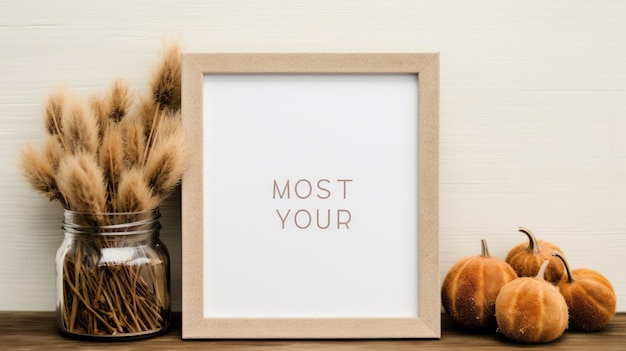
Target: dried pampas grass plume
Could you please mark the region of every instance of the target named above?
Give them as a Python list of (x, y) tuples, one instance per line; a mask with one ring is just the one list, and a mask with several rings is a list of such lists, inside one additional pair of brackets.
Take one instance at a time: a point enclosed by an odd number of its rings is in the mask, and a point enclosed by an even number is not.
[(76, 97), (72, 100), (68, 111), (62, 121), (62, 125), (65, 143), (67, 150), (73, 154), (78, 154), (84, 152), (95, 155), (99, 145), (99, 133), (97, 121), (92, 112), (80, 97)]
[(106, 212), (106, 188), (103, 174), (96, 161), (93, 156), (85, 153), (80, 153), (75, 155), (71, 155), (63, 159), (59, 167), (58, 176), (58, 188), (63, 195), (67, 198), (68, 208), (74, 211), (97, 214)]
[(127, 119), (122, 122), (120, 126), (121, 128), (122, 139), (124, 151), (124, 166), (126, 169), (130, 169), (139, 165), (142, 163), (146, 142), (146, 136), (143, 123), (137, 118), (132, 119)]
[(155, 134), (162, 138), (179, 137), (179, 135), (183, 134), (181, 119), (181, 111), (179, 110), (173, 113), (169, 113), (163, 118), (161, 120), (157, 128), (156, 129)]
[(67, 149), (65, 145), (62, 128), (62, 122), (64, 114), (64, 107), (67, 101), (67, 87), (57, 87), (50, 95), (45, 106), (44, 122), (46, 131), (50, 135), (56, 136), (63, 147)]
[(145, 138), (147, 141), (150, 137), (150, 133), (154, 131), (154, 127), (153, 126), (157, 120), (158, 115), (159, 117), (160, 111), (155, 104), (153, 100), (142, 97), (141, 96), (138, 108), (138, 112), (139, 120), (141, 121), (144, 133)]
[(22, 151), (20, 165), (22, 173), (31, 187), (40, 193), (50, 201), (58, 201), (67, 208), (67, 203), (58, 187), (55, 176), (55, 169), (46, 155), (34, 146), (29, 144), (24, 147)]
[(48, 135), (44, 141), (43, 150), (44, 155), (47, 161), (55, 172), (57, 171), (61, 160), (65, 155), (65, 151), (60, 143), (57, 137)]
[(131, 169), (122, 174), (122, 178), (120, 181), (115, 206), (117, 211), (121, 213), (126, 212), (137, 212), (152, 209), (158, 205), (158, 200), (152, 196), (152, 192), (145, 179), (143, 171), (138, 169)]
[(181, 102), (181, 58), (182, 48), (179, 42), (173, 41), (174, 42), (164, 43), (164, 49), (161, 58), (153, 70), (152, 76), (149, 84), (152, 95), (151, 96), (154, 103), (159, 109), (166, 109), (175, 110), (180, 108)]
[[(113, 203), (116, 196), (118, 185), (120, 181), (124, 165), (124, 154), (122, 148), (123, 144), (121, 134), (118, 132), (119, 126), (112, 126), (103, 136), (98, 156), (99, 158), (99, 165), (102, 170), (107, 187), (107, 202), (111, 204)], [(111, 212), (115, 210), (114, 208), (110, 208)]]
[(109, 118), (113, 121), (119, 123), (125, 115), (126, 116), (131, 105), (134, 97), (130, 94), (129, 88), (129, 84), (125, 80), (119, 79), (112, 84), (110, 95), (109, 97), (110, 105), (110, 109)]
[(174, 189), (178, 184), (187, 166), (187, 151), (184, 136), (181, 128), (178, 132), (168, 136), (162, 135), (159, 143), (155, 145), (147, 161), (145, 168), (145, 176), (150, 187), (152, 188), (154, 196), (161, 200), (165, 199)]
[(107, 94), (95, 95), (91, 97), (90, 105), (96, 116), (100, 132), (99, 133), (100, 137), (102, 137), (110, 127), (115, 125), (121, 121), (124, 117), (128, 115), (134, 98), (130, 91), (129, 83), (122, 79), (116, 79), (111, 85)]
[(152, 78), (149, 84), (151, 92), (151, 100), (144, 99), (141, 105), (141, 114), (143, 118), (145, 131), (149, 131), (143, 158), (144, 163), (148, 162), (151, 150), (158, 137), (159, 126), (167, 115), (174, 113), (180, 110), (181, 104), (181, 78), (182, 74), (181, 59), (182, 48), (179, 42), (175, 41), (169, 43), (164, 43), (164, 49), (160, 59), (153, 69)]

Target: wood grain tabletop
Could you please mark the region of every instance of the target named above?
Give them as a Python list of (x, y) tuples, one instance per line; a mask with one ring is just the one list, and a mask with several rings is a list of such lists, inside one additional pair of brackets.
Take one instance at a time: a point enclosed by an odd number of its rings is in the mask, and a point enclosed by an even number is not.
[[(254, 350), (330, 350), (349, 351), (366, 349), (371, 350), (446, 350), (453, 349), (508, 350), (519, 349), (529, 345), (515, 344), (496, 333), (476, 334), (468, 334), (456, 329), (446, 315), (442, 315), (442, 338), (438, 340), (181, 340), (181, 317), (179, 313), (174, 314), (172, 326), (165, 334), (143, 340), (112, 342), (95, 342), (70, 339), (59, 334), (56, 325), (54, 312), (0, 312), (0, 349), (15, 350), (103, 350), (112, 348), (117, 351), (134, 350), (234, 350), (243, 351)], [(626, 350), (626, 314), (618, 313), (603, 331), (594, 333), (582, 333), (566, 332), (562, 337), (551, 343), (529, 346), (534, 350)]]

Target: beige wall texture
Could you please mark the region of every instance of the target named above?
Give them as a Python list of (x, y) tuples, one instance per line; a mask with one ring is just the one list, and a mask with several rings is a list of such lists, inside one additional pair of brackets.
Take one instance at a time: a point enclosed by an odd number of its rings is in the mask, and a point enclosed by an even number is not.
[[(61, 241), (61, 208), (44, 200), (27, 186), (16, 167), (20, 147), (26, 142), (42, 140), (42, 105), (51, 89), (62, 82), (87, 93), (104, 89), (114, 78), (123, 77), (139, 90), (146, 87), (150, 64), (154, 61), (164, 34), (180, 36), (189, 52), (441, 52), (440, 159), (440, 232), (441, 280), (456, 259), (480, 253), (480, 238), (487, 238), (492, 255), (504, 258), (509, 249), (525, 239), (517, 230), (520, 225), (530, 228), (537, 236), (561, 246), (572, 266), (597, 269), (612, 281), (618, 296), (618, 311), (626, 311), (626, 61), (626, 2), (620, 0), (438, 1), (349, 1), (345, 0), (191, 1), (13, 1), (1, 0), (0, 5), (0, 252), (0, 310), (53, 310), (55, 305), (54, 254)], [(171, 250), (175, 309), (180, 309), (181, 272), (180, 201), (176, 195), (163, 207), (163, 239)]]

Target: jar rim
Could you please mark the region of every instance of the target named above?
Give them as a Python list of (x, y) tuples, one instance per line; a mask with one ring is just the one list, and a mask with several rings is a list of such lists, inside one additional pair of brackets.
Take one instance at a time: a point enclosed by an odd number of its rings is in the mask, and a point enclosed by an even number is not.
[[(66, 209), (64, 219), (62, 223), (62, 228), (66, 233), (75, 234), (121, 235), (128, 235), (159, 231), (162, 227), (160, 223), (161, 214), (158, 207), (150, 210), (134, 212), (100, 213), (77, 212)], [(120, 222), (119, 218), (126, 219)]]
[(109, 216), (116, 215), (114, 216), (121, 215), (119, 216), (126, 215), (133, 215), (148, 214), (152, 212), (159, 213), (160, 216), (160, 211), (158, 206), (151, 209), (139, 211), (119, 212), (98, 212), (98, 213), (82, 211), (75, 211), (70, 209), (64, 208), (64, 212), (71, 214), (91, 216)]
[[(95, 231), (97, 230), (91, 231), (85, 229), (90, 229), (86, 227), (82, 230), (63, 226), (63, 229), (66, 235), (89, 236), (109, 236), (113, 237), (118, 236), (128, 236), (147, 235), (151, 235), (159, 232), (162, 227), (160, 224), (154, 227), (145, 229), (128, 231)], [(89, 227), (94, 229), (97, 227)]]

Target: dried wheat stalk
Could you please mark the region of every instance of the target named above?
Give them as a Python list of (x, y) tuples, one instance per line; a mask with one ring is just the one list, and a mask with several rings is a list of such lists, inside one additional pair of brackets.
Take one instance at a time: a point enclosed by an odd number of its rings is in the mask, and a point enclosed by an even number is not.
[[(43, 146), (26, 145), (21, 153), (21, 170), (28, 183), (37, 191), (52, 201), (59, 201), (66, 209), (94, 215), (105, 213), (138, 212), (156, 208), (169, 196), (178, 184), (186, 167), (187, 153), (181, 126), (180, 109), (181, 47), (176, 41), (164, 44), (164, 50), (150, 77), (148, 97), (135, 98), (127, 82), (119, 79), (113, 82), (108, 91), (86, 99), (64, 87), (54, 89), (45, 105), (44, 126), (47, 133)], [(63, 290), (65, 302), (62, 313), (63, 327), (71, 333), (94, 335), (134, 334), (158, 330), (163, 327), (165, 312), (169, 310), (169, 298), (166, 291), (154, 282), (167, 277), (158, 277), (165, 263), (158, 260), (151, 260), (146, 267), (129, 266), (123, 263), (94, 263), (92, 253), (119, 243), (95, 239), (79, 243), (74, 254), (66, 256), (63, 263)], [(96, 220), (96, 226), (105, 226), (113, 223), (104, 223)]]

